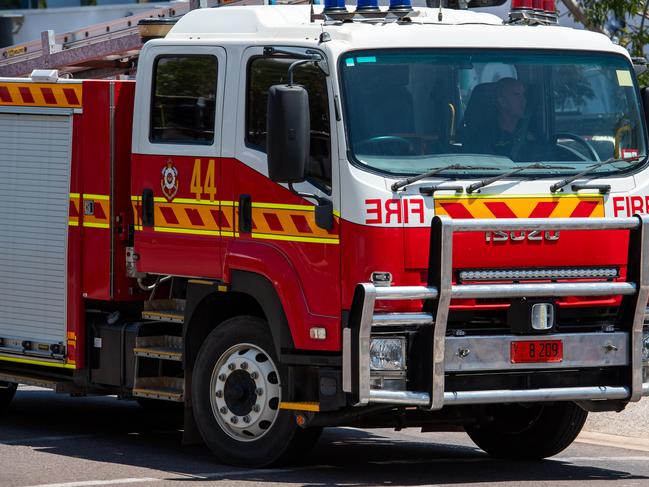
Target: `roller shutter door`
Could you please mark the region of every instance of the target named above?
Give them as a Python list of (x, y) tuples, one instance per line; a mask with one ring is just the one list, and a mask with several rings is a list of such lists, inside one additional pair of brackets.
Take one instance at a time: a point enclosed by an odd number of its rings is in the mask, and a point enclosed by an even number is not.
[(5, 340), (5, 345), (16, 340), (27, 340), (42, 343), (66, 343), (67, 295), (67, 247), (71, 153), (72, 119), (71, 115), (47, 115), (0, 113), (0, 337)]

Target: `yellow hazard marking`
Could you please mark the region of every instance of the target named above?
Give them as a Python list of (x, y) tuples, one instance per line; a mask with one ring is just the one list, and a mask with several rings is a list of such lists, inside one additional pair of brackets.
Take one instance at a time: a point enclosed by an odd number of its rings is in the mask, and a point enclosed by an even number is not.
[(279, 408), (287, 410), (297, 410), (304, 411), (319, 412), (320, 408), (319, 403), (313, 402), (280, 402)]
[(76, 369), (76, 365), (71, 363), (59, 363), (43, 361), (13, 357), (4, 356), (0, 356), (0, 361), (4, 361), (17, 363), (21, 363), (25, 364), (46, 366), (55, 368)]
[(83, 194), (83, 199), (88, 200), (110, 201), (110, 197), (109, 195), (91, 194)]
[(221, 231), (217, 230), (208, 230), (190, 229), (182, 228), (160, 227), (157, 226), (153, 228), (157, 232), (167, 233), (188, 234), (197, 235), (216, 236), (220, 236)]
[(109, 229), (110, 225), (106, 223), (102, 223), (90, 222), (83, 221), (83, 227), (95, 228), (104, 229)]
[(550, 196), (528, 195), (502, 196), (488, 195), (454, 196), (456, 195), (441, 196), (434, 199), (435, 215), (445, 215), (455, 218), (489, 219), (494, 218), (560, 218), (583, 217), (604, 217), (604, 203), (602, 195), (584, 194), (578, 195), (560, 195)]
[(82, 95), (83, 85), (80, 83), (41, 83), (0, 81), (0, 106), (33, 106), (59, 108), (63, 107), (72, 108), (82, 108)]
[(218, 206), (223, 203), (219, 201), (199, 200), (188, 198), (175, 198), (171, 201), (169, 201), (165, 198), (161, 197), (155, 197), (154, 200), (155, 203), (173, 204), (182, 204), (199, 205), (214, 206)]
[(301, 242), (319, 243), (330, 244), (339, 244), (339, 239), (333, 238), (302, 237), (296, 236), (292, 236), (272, 234), (251, 233), (252, 238), (286, 241)]
[(315, 207), (312, 205), (301, 205), (289, 204), (267, 203), (257, 203), (253, 201), (251, 206), (254, 208), (279, 209), (293, 210), (306, 211), (315, 211)]

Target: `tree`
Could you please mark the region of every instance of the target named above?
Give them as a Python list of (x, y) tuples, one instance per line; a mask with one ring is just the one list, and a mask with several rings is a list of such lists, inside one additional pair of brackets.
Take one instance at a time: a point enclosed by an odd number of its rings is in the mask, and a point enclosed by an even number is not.
[[(626, 48), (633, 57), (645, 57), (645, 47), (649, 42), (649, 0), (561, 0), (568, 9), (573, 18), (584, 25), (587, 29), (605, 34), (610, 37), (613, 41)], [(639, 75), (640, 84), (644, 86), (649, 85), (649, 71)]]
[(624, 47), (634, 56), (644, 56), (644, 48), (649, 42), (649, 0), (563, 0), (564, 4), (576, 20), (580, 22), (588, 29), (605, 34)]

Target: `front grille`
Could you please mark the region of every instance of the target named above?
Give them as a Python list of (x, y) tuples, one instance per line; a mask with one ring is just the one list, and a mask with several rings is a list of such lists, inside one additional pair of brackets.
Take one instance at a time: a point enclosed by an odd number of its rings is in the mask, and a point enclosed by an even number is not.
[[(557, 320), (553, 332), (560, 333), (579, 333), (598, 332), (607, 329), (607, 331), (617, 331), (618, 329), (615, 325), (617, 313), (617, 308), (611, 307), (581, 307), (577, 308), (557, 308)], [(508, 321), (508, 312), (505, 308), (497, 310), (457, 311), (450, 313), (447, 328), (447, 335), (452, 336), (460, 334), (469, 335), (485, 335), (508, 334), (512, 333), (511, 327)]]

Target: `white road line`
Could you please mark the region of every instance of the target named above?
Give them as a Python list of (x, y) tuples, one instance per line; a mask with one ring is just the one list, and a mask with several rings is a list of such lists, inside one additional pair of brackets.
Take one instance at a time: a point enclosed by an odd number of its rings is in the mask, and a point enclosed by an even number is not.
[(41, 484), (30, 486), (28, 487), (81, 487), (96, 486), (111, 485), (126, 484), (144, 482), (153, 482), (163, 480), (158, 478), (143, 477), (141, 478), (129, 478), (105, 480), (96, 480), (80, 481), (61, 483)]
[(57, 441), (70, 440), (86, 438), (91, 438), (93, 435), (77, 435), (75, 436), (69, 435), (65, 436), (53, 436), (33, 437), (21, 438), (17, 439), (5, 440), (0, 439), (0, 445), (16, 445), (33, 446), (34, 443), (52, 442)]
[(593, 462), (608, 462), (612, 463), (619, 462), (646, 462), (649, 458), (648, 456), (609, 456), (605, 457), (604, 456), (600, 457), (552, 457), (548, 460), (553, 460), (572, 463)]
[(183, 474), (195, 478), (207, 480), (213, 480), (238, 476), (252, 475), (256, 476), (268, 474), (277, 474), (290, 473), (308, 470), (331, 469), (336, 467), (328, 465), (316, 465), (314, 466), (300, 467), (281, 469), (256, 469), (236, 470), (224, 472), (203, 473), (191, 474), (192, 475)]
[(585, 431), (582, 431), (576, 440), (578, 442), (594, 445), (611, 447), (630, 450), (649, 452), (649, 439), (630, 437), (601, 433)]

